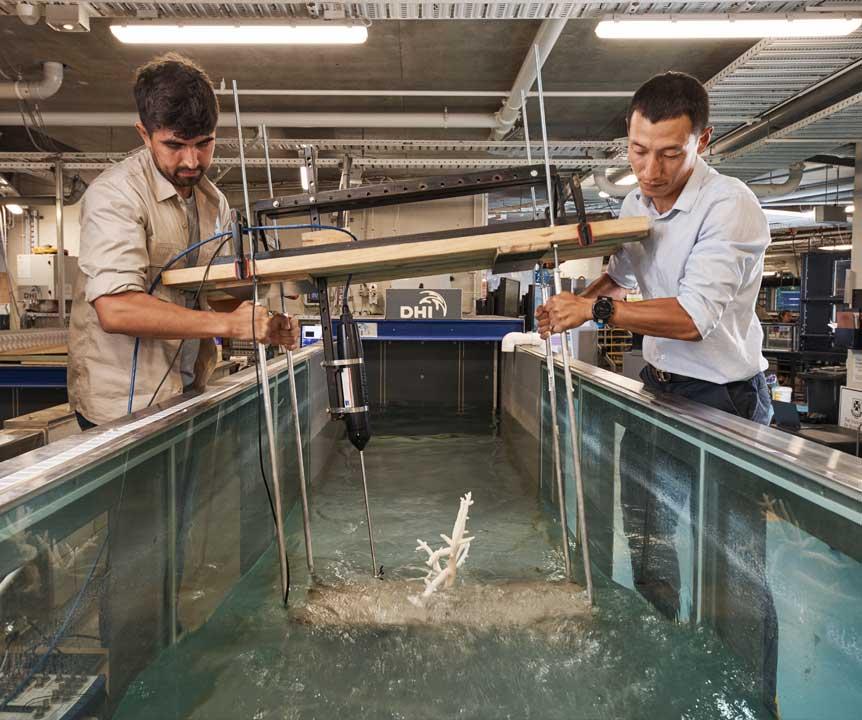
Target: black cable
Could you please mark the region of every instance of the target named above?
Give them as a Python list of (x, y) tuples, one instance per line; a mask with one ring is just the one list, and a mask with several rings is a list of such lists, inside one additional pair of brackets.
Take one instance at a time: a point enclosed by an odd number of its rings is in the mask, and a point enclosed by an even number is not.
[[(223, 238), (221, 242), (213, 253), (205, 267), (205, 271), (195, 293), (192, 305), (197, 305), (201, 293), (207, 279), (214, 260), (218, 255), (231, 236), (228, 235)], [(157, 386), (151, 398), (146, 407), (148, 408), (152, 405), (162, 386), (168, 377), (180, 353), (186, 339), (182, 339), (169, 365)]]
[(342, 305), (342, 311), (349, 311), (348, 300), (349, 292), (352, 276), (352, 274), (348, 274), (345, 285), (343, 290)]

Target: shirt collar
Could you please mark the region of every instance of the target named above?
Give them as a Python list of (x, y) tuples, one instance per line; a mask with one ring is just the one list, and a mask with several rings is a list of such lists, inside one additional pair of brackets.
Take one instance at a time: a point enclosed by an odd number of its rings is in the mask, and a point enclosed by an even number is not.
[(709, 167), (699, 155), (696, 159), (694, 169), (681, 193), (674, 204), (672, 210), (677, 210), (688, 213), (693, 209), (696, 200), (700, 192), (702, 186), (709, 172)]
[[(706, 179), (711, 169), (699, 155), (696, 159), (694, 168), (685, 186), (670, 211), (663, 214), (669, 214), (674, 211), (689, 212), (693, 209), (695, 202)], [(639, 189), (635, 191), (637, 199), (644, 208), (651, 209), (654, 213), (658, 214), (651, 199), (644, 196)]]

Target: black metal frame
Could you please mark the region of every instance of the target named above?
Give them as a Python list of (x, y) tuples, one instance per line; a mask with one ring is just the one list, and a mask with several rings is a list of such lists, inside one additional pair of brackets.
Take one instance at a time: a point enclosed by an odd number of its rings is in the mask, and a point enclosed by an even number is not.
[[(459, 197), (518, 187), (540, 187), (545, 185), (545, 169), (543, 164), (523, 167), (503, 169), (458, 175), (435, 176), (321, 192), (271, 198), (256, 202), (252, 210), (256, 225), (263, 225), (268, 220), (301, 213), (330, 213), (345, 210), (356, 210), (446, 198)], [(556, 177), (556, 169), (552, 166), (552, 176)]]

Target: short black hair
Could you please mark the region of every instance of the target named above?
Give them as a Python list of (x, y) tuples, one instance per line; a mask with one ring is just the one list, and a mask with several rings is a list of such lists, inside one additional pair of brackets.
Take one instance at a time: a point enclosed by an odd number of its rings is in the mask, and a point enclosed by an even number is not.
[(685, 73), (669, 71), (655, 76), (642, 85), (635, 93), (630, 103), (626, 119), (628, 126), (635, 110), (652, 123), (676, 118), (686, 115), (691, 120), (693, 132), (698, 135), (709, 125), (709, 96), (704, 86), (695, 78)]
[(218, 121), (219, 107), (212, 83), (204, 70), (191, 60), (177, 53), (172, 52), (155, 58), (138, 69), (135, 76), (134, 94), (140, 119), (149, 134), (159, 129), (170, 129), (179, 137), (188, 139), (212, 133)]

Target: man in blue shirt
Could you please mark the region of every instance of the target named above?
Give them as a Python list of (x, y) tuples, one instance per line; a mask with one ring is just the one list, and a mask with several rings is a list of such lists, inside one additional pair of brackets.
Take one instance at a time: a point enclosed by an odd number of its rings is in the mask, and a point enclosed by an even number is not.
[[(651, 220), (651, 236), (643, 242), (626, 245), (611, 258), (608, 270), (580, 296), (562, 292), (537, 310), (539, 329), (544, 335), (577, 327), (592, 319), (605, 319), (610, 325), (644, 335), (644, 357), (649, 365), (641, 375), (648, 389), (677, 394), (765, 425), (771, 416), (771, 404), (763, 373), (768, 364), (761, 354), (762, 332), (755, 310), (763, 268), (763, 258), (770, 239), (767, 220), (753, 193), (739, 180), (718, 174), (699, 157), (710, 141), (712, 130), (708, 125), (708, 94), (698, 80), (680, 73), (666, 73), (649, 80), (633, 97), (628, 114), (628, 157), (639, 184), (623, 201), (620, 216), (648, 216)], [(645, 302), (627, 304), (621, 301), (638, 286)]]
[[(535, 312), (543, 337), (598, 320), (645, 336), (643, 350), (647, 365), (641, 375), (647, 389), (677, 395), (767, 425), (772, 406), (762, 370), (768, 366), (761, 353), (762, 331), (755, 310), (766, 249), (770, 241), (768, 223), (754, 195), (741, 181), (718, 174), (699, 157), (711, 140), (706, 89), (692, 76), (671, 72), (651, 78), (633, 96), (628, 113), (628, 158), (639, 185), (625, 198), (620, 216), (648, 216), (651, 220), (651, 237), (639, 244), (627, 244), (611, 258), (607, 271), (580, 296), (565, 292), (553, 297)], [(696, 448), (629, 414), (614, 421), (626, 425), (619, 452), (620, 501), (635, 588), (663, 614), (674, 620), (684, 616), (678, 529), (680, 522), (698, 523), (695, 509), (700, 462), (689, 457)], [(730, 646), (760, 670), (763, 704), (776, 716), (777, 620), (766, 571), (766, 515), (758, 498), (743, 484), (710, 472), (710, 503), (725, 520), (712, 540), (723, 557), (715, 569), (712, 608), (704, 609), (704, 620), (712, 622)], [(611, 445), (599, 452), (603, 463), (616, 464)], [(637, 287), (645, 298), (641, 303), (622, 302)]]

